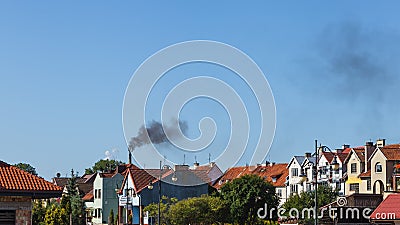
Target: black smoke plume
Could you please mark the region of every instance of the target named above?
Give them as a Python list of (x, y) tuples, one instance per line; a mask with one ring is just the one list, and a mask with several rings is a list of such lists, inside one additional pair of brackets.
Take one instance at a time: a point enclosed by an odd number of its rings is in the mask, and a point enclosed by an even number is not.
[(152, 143), (153, 144), (158, 144), (170, 142), (166, 134), (171, 138), (177, 138), (179, 133), (182, 131), (183, 134), (187, 134), (186, 133), (188, 126), (186, 121), (175, 120), (171, 120), (171, 123), (163, 127), (161, 123), (154, 120), (146, 126), (142, 125), (139, 129), (137, 136), (131, 138), (130, 145), (132, 152), (136, 148)]

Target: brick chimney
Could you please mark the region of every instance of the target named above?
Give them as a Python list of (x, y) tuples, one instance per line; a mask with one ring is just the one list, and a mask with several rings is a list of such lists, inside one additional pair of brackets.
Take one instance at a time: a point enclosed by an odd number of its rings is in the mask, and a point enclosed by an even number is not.
[(308, 158), (312, 157), (311, 156), (311, 153), (307, 152), (306, 154), (305, 152), (305, 157)]
[(370, 157), (375, 149), (375, 147), (373, 143), (373, 142), (368, 141), (370, 142), (366, 142), (365, 147), (364, 157), (365, 161), (365, 169), (364, 167), (365, 171), (364, 172), (368, 171), (371, 167), (370, 162), (368, 162), (369, 157)]

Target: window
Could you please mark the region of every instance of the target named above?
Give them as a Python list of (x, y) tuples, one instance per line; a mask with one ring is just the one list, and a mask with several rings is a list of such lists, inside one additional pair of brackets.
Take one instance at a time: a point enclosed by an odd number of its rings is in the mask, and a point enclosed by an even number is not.
[(100, 200), (101, 196), (101, 189), (98, 189), (98, 197)]
[(297, 184), (291, 184), (290, 187), (291, 194), (297, 193), (295, 194), (297, 194), (298, 189)]
[(299, 176), (298, 175), (298, 168), (292, 168), (291, 173), (292, 171), (292, 176), (295, 177)]
[(357, 183), (353, 183), (355, 184), (350, 184), (350, 191), (356, 191), (356, 193), (359, 189), (359, 184)]
[(375, 168), (375, 172), (380, 173), (382, 172), (382, 165), (379, 161), (377, 164), (376, 162)]
[(357, 164), (355, 163), (351, 163), (351, 173), (357, 173)]
[(371, 190), (371, 179), (368, 179), (367, 182), (367, 190)]
[(282, 196), (282, 190), (281, 189), (277, 189), (277, 196), (281, 198)]
[(277, 178), (276, 177), (272, 177), (272, 181), (274, 184), (277, 180)]

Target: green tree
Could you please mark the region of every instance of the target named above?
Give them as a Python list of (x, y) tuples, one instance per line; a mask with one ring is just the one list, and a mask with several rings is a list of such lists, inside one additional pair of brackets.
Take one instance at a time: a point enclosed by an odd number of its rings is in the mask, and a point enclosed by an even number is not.
[(44, 205), (42, 200), (34, 200), (32, 204), (32, 224), (35, 225), (44, 225), (44, 221), (46, 212), (46, 208)]
[(112, 160), (106, 159), (102, 159), (100, 160), (94, 164), (92, 168), (89, 168), (85, 169), (85, 174), (92, 174), (98, 172), (110, 172), (116, 169), (118, 165), (125, 164), (121, 161)]
[[(241, 225), (247, 224), (251, 225), (261, 223), (260, 219), (257, 214), (258, 209), (264, 208), (266, 203), (269, 208), (278, 207), (279, 198), (275, 195), (275, 189), (273, 185), (265, 181), (260, 177), (256, 175), (245, 175), (225, 184), (221, 189), (221, 197), (228, 206), (229, 213), (227, 217), (228, 221), (226, 222), (237, 223)], [(267, 218), (270, 219), (276, 219), (276, 214), (273, 218)]]
[[(171, 205), (172, 205), (179, 201), (175, 198), (169, 198), (163, 195), (160, 204), (161, 220), (161, 224), (169, 224), (168, 217), (168, 211)], [(156, 203), (151, 203), (142, 210), (144, 211), (148, 211), (150, 217), (157, 218), (158, 216), (158, 204)]]
[(34, 175), (38, 175), (35, 168), (29, 164), (27, 163), (17, 163), (19, 164), (15, 164), (13, 165), (20, 169), (25, 171)]
[(69, 225), (69, 217), (65, 209), (60, 206), (61, 205), (56, 204), (52, 204), (51, 206), (47, 208), (44, 221), (46, 225)]
[(108, 219), (108, 225), (113, 225), (114, 219), (114, 212), (112, 208), (110, 211), (110, 213)]
[(205, 225), (217, 223), (222, 221), (222, 215), (224, 215), (225, 207), (225, 203), (218, 197), (213, 197), (205, 195), (205, 196), (191, 198), (182, 200), (169, 207), (168, 216), (171, 224), (175, 225), (198, 224), (203, 224)]
[(77, 174), (75, 174), (73, 168), (71, 171), (71, 177), (68, 181), (67, 186), (66, 184), (67, 193), (64, 194), (61, 201), (61, 208), (65, 210), (65, 211), (69, 216), (71, 213), (72, 220), (72, 224), (77, 225), (85, 224), (84, 223), (84, 214), (85, 216), (84, 204), (80, 195), (77, 183)]
[[(310, 208), (315, 208), (315, 191), (306, 191), (308, 192), (303, 192), (298, 195), (293, 195), (289, 197), (282, 207), (286, 210), (285, 216), (289, 216), (289, 209), (296, 209), (300, 213), (299, 217), (302, 217), (302, 213), (303, 209)], [(318, 208), (322, 206), (326, 205), (336, 200), (337, 196), (337, 192), (333, 191), (331, 187), (323, 185), (319, 185), (317, 190), (318, 200)], [(300, 223), (307, 224), (314, 224), (314, 219), (308, 217), (308, 214), (305, 214), (307, 218), (300, 218)]]

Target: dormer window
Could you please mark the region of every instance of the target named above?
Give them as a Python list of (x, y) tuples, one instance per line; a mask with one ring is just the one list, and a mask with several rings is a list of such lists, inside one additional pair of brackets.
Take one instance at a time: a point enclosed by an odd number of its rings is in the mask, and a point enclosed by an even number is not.
[(274, 184), (277, 180), (277, 178), (276, 177), (272, 177), (272, 181)]

